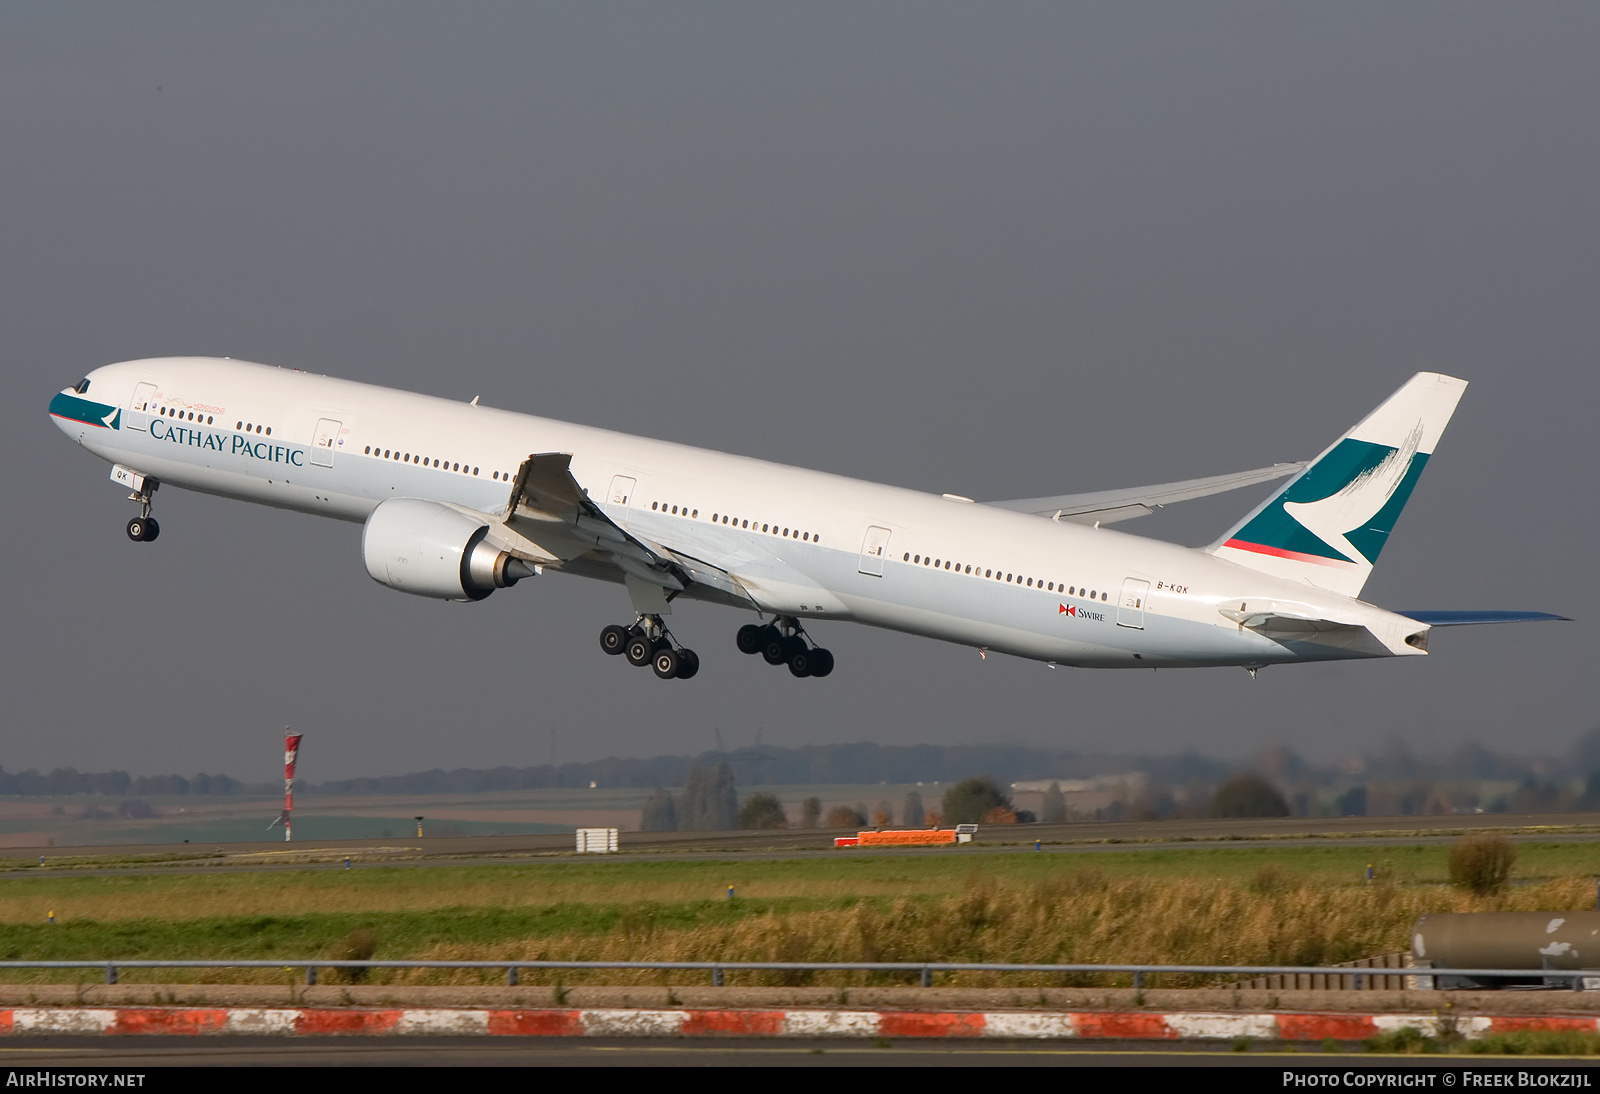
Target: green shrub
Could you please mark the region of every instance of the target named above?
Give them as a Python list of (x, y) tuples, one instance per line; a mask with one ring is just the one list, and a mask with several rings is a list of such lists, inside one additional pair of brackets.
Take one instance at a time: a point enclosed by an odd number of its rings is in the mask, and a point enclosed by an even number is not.
[(1600, 1035), (1578, 1031), (1526, 1030), (1510, 1033), (1490, 1035), (1468, 1042), (1466, 1049), (1475, 1054), (1562, 1056), (1600, 1055)]
[(1516, 853), (1513, 844), (1503, 836), (1489, 833), (1478, 833), (1464, 836), (1451, 848), (1448, 858), (1448, 870), (1451, 883), (1477, 895), (1491, 895), (1504, 889), (1509, 881), (1514, 866)]
[[(371, 960), (375, 955), (378, 943), (375, 932), (365, 927), (359, 927), (350, 931), (335, 947), (332, 960)], [(365, 981), (371, 972), (368, 968), (347, 968), (336, 969), (336, 978), (341, 982), (355, 984)]]
[(787, 816), (781, 803), (775, 795), (759, 791), (746, 797), (740, 808), (737, 819), (739, 829), (778, 829), (787, 827)]
[(1405, 1026), (1397, 1029), (1387, 1031), (1367, 1040), (1364, 1045), (1369, 1052), (1413, 1054), (1433, 1053), (1439, 1051), (1441, 1046), (1436, 1038), (1430, 1037), (1421, 1030), (1412, 1026)]

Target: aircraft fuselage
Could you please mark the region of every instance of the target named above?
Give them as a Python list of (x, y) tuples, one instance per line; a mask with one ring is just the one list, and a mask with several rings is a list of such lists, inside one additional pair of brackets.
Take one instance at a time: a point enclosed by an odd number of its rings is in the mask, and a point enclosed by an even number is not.
[[(1242, 566), (1201, 550), (941, 496), (467, 403), (245, 362), (168, 357), (97, 368), (82, 393), (68, 388), (51, 405), (53, 420), (90, 453), (161, 484), (359, 523), (390, 498), (418, 498), (490, 515), (506, 513), (514, 476), (531, 453), (571, 453), (571, 474), (610, 520), (640, 540), (707, 562), (735, 580), (739, 592), (691, 581), (681, 594), (783, 617), (850, 621), (1066, 666), (1138, 668), (1266, 664), (1424, 653), (1427, 625), (1349, 597)], [(1338, 631), (1274, 636), (1221, 614), (1270, 606), (1270, 611), (1341, 623)], [(574, 557), (553, 568), (622, 583), (625, 571), (601, 557)]]

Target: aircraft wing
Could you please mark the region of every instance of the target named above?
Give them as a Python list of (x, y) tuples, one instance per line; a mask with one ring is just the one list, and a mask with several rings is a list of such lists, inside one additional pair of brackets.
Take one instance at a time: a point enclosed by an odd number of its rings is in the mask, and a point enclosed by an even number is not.
[(520, 466), (513, 483), (503, 524), (512, 532), (533, 544), (561, 563), (592, 554), (612, 563), (630, 575), (673, 592), (684, 590), (691, 577), (666, 549), (653, 546), (632, 535), (609, 518), (577, 482), (570, 471), (571, 453), (531, 454)]
[(986, 502), (992, 507), (1034, 514), (1055, 520), (1086, 524), (1106, 524), (1147, 515), (1156, 509), (1172, 503), (1229, 491), (1295, 474), (1307, 466), (1306, 462), (1276, 464), (1270, 467), (1236, 473), (1128, 489), (1024, 499)]
[(571, 453), (531, 454), (520, 467), (513, 482), (503, 527), (547, 554), (556, 564), (587, 556), (610, 562), (629, 575), (666, 590), (670, 595), (681, 591), (693, 582), (746, 601), (751, 595), (735, 577), (692, 553), (692, 544), (673, 549), (627, 531), (604, 513), (572, 475), (570, 468)]

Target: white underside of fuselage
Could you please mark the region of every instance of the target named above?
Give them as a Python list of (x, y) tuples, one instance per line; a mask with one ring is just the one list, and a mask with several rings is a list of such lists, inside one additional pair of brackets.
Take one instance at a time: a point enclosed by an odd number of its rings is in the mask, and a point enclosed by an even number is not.
[[(55, 417), (62, 429), (95, 455), (171, 486), (360, 523), (387, 498), (423, 498), (494, 515), (507, 509), (511, 475), (531, 453), (571, 452), (571, 473), (612, 520), (638, 537), (710, 564), (737, 579), (750, 600), (693, 584), (683, 595), (794, 617), (845, 620), (1061, 665), (1124, 668), (1266, 664), (1422, 653), (1404, 640), (1427, 628), (1369, 604), (1257, 572), (1190, 548), (847, 478), (501, 410), (242, 362), (177, 357), (110, 365), (92, 372), (86, 399), (122, 409), (114, 428)], [(1263, 605), (1364, 628), (1330, 635), (1271, 637), (1226, 619), (1221, 610)], [(560, 569), (620, 583), (622, 570), (580, 557)], [(1148, 582), (1135, 611), (1121, 603), (1129, 582)], [(869, 534), (888, 541), (880, 559), (862, 555)], [(136, 391), (158, 414), (132, 411)]]

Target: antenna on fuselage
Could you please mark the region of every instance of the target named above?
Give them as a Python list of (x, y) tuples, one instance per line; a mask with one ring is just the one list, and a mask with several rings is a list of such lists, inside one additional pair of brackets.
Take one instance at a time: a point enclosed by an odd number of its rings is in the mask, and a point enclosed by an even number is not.
[(479, 400), (480, 396), (475, 395), (471, 401), (470, 400), (470, 405), (475, 406), (479, 406)]

